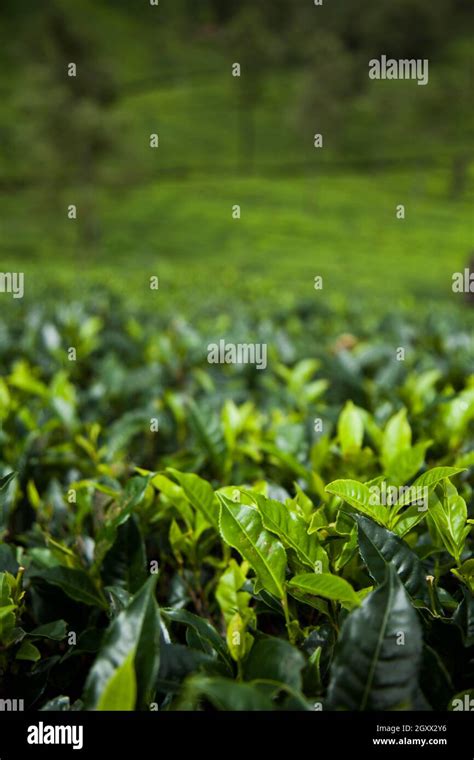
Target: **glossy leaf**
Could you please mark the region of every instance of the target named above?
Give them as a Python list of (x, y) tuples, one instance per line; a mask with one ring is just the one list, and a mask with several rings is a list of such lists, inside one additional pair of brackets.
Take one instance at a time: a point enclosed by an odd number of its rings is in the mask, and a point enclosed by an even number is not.
[(308, 535), (308, 526), (304, 519), (291, 510), (285, 505), (273, 499), (268, 499), (261, 495), (249, 492), (256, 503), (265, 528), (278, 536), (286, 548), (293, 549), (302, 563), (307, 565), (317, 572), (328, 571), (329, 563), (327, 555), (314, 534)]
[(397, 503), (397, 507), (405, 506), (411, 503), (412, 496), (415, 491), (427, 488), (430, 493), (433, 490), (437, 484), (444, 480), (462, 472), (463, 468), (451, 467), (436, 467), (429, 470), (414, 481), (409, 491), (407, 491)]
[(404, 541), (392, 532), (370, 520), (364, 516), (356, 515), (360, 555), (372, 578), (379, 584), (384, 582), (388, 566), (392, 565), (411, 597), (422, 600), (429, 605), (430, 600), (426, 578), (427, 574), (417, 556)]
[(234, 615), (238, 612), (243, 615), (248, 607), (249, 602), (251, 598), (251, 594), (241, 589), (245, 583), (249, 565), (245, 561), (240, 567), (235, 560), (231, 558), (228, 568), (222, 575), (219, 580), (215, 595), (227, 625)]
[(390, 527), (396, 535), (402, 538), (406, 535), (427, 516), (428, 511), (423, 508), (420, 509), (420, 504), (416, 505), (414, 504), (398, 514), (393, 514), (390, 523)]
[(243, 661), (251, 649), (254, 641), (253, 636), (246, 630), (247, 626), (245, 617), (242, 617), (239, 613), (235, 613), (228, 623), (226, 638), (228, 649), (233, 659), (237, 662)]
[(286, 555), (284, 547), (278, 539), (264, 528), (260, 514), (256, 508), (233, 502), (220, 494), (218, 495), (221, 502), (220, 532), (227, 544), (239, 551), (243, 558), (247, 560), (255, 572), (258, 580), (256, 588), (257, 592), (263, 588), (280, 599), (284, 597), (284, 587), (286, 563)]
[(434, 524), (437, 532), (445, 548), (455, 559), (459, 564), (466, 539), (470, 532), (470, 525), (467, 524), (467, 508), (466, 503), (451, 483), (447, 481), (441, 500), (435, 496), (430, 504), (428, 519), (430, 523)]
[(383, 524), (388, 520), (388, 511), (385, 507), (374, 504), (374, 497), (367, 485), (351, 479), (341, 479), (332, 482), (326, 486), (326, 491), (337, 496), (360, 512)]
[(344, 579), (338, 576), (328, 573), (305, 573), (294, 576), (288, 584), (290, 588), (295, 588), (304, 593), (324, 597), (324, 598), (357, 606), (359, 605), (359, 600), (357, 595), (351, 585)]
[(107, 607), (105, 599), (89, 576), (85, 571), (71, 568), (60, 565), (32, 572), (31, 576), (34, 580), (39, 579), (51, 585), (58, 586), (70, 598), (89, 606)]
[[(87, 709), (98, 709), (102, 695), (106, 693), (117, 672), (130, 657), (133, 661), (137, 688), (137, 703), (139, 707), (147, 706), (152, 699), (159, 666), (160, 624), (158, 608), (154, 596), (154, 590), (156, 583), (156, 576), (152, 576), (132, 599), (129, 604), (112, 622), (106, 632), (98, 655), (89, 673), (85, 686), (84, 701)], [(123, 684), (123, 680), (128, 678), (127, 665), (121, 675), (117, 676), (119, 685)]]
[(199, 638), (209, 644), (211, 651), (215, 652), (227, 666), (231, 668), (231, 663), (225, 643), (212, 625), (205, 619), (186, 610), (173, 610), (167, 609), (163, 611), (163, 615), (166, 620), (182, 624), (194, 630)]
[(134, 651), (132, 650), (119, 667), (116, 668), (113, 674), (107, 682), (100, 696), (96, 709), (100, 711), (130, 711), (135, 708), (137, 692), (137, 687), (134, 666)]
[(342, 626), (338, 647), (332, 667), (327, 701), (332, 709), (358, 710), (378, 710), (411, 709), (417, 693), (422, 649), (422, 634), (416, 613), (394, 568), (389, 566), (384, 584), (367, 596), (360, 607), (351, 613)]
[(173, 468), (168, 468), (168, 472), (179, 482), (187, 498), (194, 508), (202, 514), (210, 525), (217, 529), (219, 520), (219, 505), (211, 485), (205, 480), (194, 474), (183, 473)]

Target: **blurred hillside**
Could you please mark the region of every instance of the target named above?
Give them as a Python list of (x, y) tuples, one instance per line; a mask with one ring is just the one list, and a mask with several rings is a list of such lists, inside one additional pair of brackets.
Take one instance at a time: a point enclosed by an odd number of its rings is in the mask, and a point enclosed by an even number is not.
[[(315, 7), (306, 0), (175, 0), (153, 7), (147, 1), (46, 0), (26, 10), (14, 0), (3, 0), (0, 55), (0, 134), (3, 148), (0, 158), (0, 251), (4, 267), (21, 264), (41, 288), (41, 273), (87, 289), (89, 278), (123, 287), (124, 270), (133, 290), (157, 266), (173, 299), (189, 278), (205, 287), (212, 265), (216, 286), (253, 289), (311, 295), (313, 274), (325, 274), (333, 290), (346, 297), (354, 289), (384, 297), (384, 276), (389, 266), (394, 297), (428, 295), (449, 299), (450, 274), (465, 263), (473, 240), (469, 217), (473, 197), (472, 4), (466, 0), (365, 0), (360, 4), (342, 0)], [(397, 58), (429, 58), (430, 84), (422, 88), (412, 81), (370, 81), (367, 61), (383, 54)], [(408, 218), (396, 221), (395, 207), (405, 203)], [(241, 204), (242, 220), (231, 220), (232, 205)], [(314, 149), (314, 133), (324, 135), (324, 149)], [(78, 220), (67, 218), (68, 205), (77, 205)], [(231, 77), (234, 61), (242, 65), (241, 78)], [(150, 134), (159, 135), (159, 149), (150, 149)], [(77, 77), (66, 76), (70, 61), (77, 65)]]

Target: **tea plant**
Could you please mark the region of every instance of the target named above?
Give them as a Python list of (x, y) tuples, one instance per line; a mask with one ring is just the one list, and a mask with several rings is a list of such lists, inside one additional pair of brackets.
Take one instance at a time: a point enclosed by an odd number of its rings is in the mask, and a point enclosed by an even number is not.
[[(0, 383), (0, 665), (2, 698), (23, 698), (28, 708), (47, 710), (341, 710), (456, 709), (473, 690), (472, 651), (474, 640), (474, 560), (471, 541), (474, 391), (472, 336), (454, 319), (430, 319), (430, 327), (400, 321), (385, 327), (383, 344), (362, 327), (357, 335), (342, 335), (337, 313), (323, 327), (319, 315), (274, 314), (272, 322), (235, 315), (256, 337), (269, 343), (268, 369), (260, 373), (253, 367), (210, 367), (205, 358), (209, 324), (204, 317), (198, 330), (178, 321), (157, 332), (154, 318), (131, 319), (119, 308), (109, 313), (71, 306), (26, 316), (23, 323), (4, 332), (1, 348), (4, 371)], [(422, 348), (398, 363), (387, 345), (400, 345), (401, 333)], [(69, 362), (65, 347), (75, 345), (80, 361)], [(319, 344), (307, 343), (317, 321)]]

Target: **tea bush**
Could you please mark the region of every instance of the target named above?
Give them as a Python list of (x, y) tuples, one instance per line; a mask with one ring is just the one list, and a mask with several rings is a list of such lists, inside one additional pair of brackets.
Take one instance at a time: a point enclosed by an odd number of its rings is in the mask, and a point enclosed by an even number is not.
[[(471, 539), (474, 418), (474, 338), (457, 312), (432, 313), (424, 322), (398, 316), (379, 323), (368, 315), (347, 334), (348, 315), (303, 304), (298, 310), (275, 309), (269, 313), (204, 314), (197, 326), (144, 313), (131, 316), (122, 303), (102, 299), (94, 307), (74, 304), (32, 308), (2, 327), (0, 346), (3, 375), (0, 381), (0, 642), (1, 697), (22, 697), (29, 708), (48, 710), (196, 710), (333, 710), (456, 709), (456, 700), (473, 691), (472, 648), (474, 641), (474, 562)], [(268, 344), (268, 368), (263, 372), (250, 365), (209, 365), (205, 348), (216, 334)], [(406, 347), (405, 361), (396, 361), (399, 346)]]

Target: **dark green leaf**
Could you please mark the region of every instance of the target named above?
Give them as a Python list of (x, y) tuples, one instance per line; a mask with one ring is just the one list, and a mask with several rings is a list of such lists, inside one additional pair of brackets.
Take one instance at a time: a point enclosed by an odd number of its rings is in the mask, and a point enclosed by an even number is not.
[(272, 709), (272, 701), (255, 686), (250, 684), (240, 683), (227, 679), (217, 677), (213, 678), (198, 675), (188, 679), (185, 685), (184, 709), (196, 709), (203, 698), (211, 703), (215, 709), (225, 711), (266, 711)]
[(122, 587), (133, 594), (142, 586), (146, 579), (146, 560), (144, 544), (136, 519), (132, 514), (127, 521), (118, 527), (114, 543), (105, 556), (102, 565), (101, 575), (105, 585)]
[(98, 606), (103, 608), (107, 607), (105, 599), (85, 571), (70, 568), (60, 565), (40, 570), (34, 570), (30, 576), (34, 581), (38, 579), (51, 585), (58, 586), (68, 596), (74, 600), (90, 606)]
[(232, 663), (225, 642), (217, 632), (207, 620), (185, 610), (173, 610), (167, 609), (162, 611), (163, 616), (166, 620), (186, 625), (192, 629), (205, 641), (209, 642), (210, 646), (227, 666), (232, 670)]
[(34, 629), (26, 634), (30, 637), (41, 638), (45, 638), (57, 641), (61, 641), (66, 637), (67, 631), (67, 623), (63, 620), (56, 620), (56, 621), (42, 625)]
[(406, 589), (412, 598), (421, 600), (430, 605), (430, 600), (426, 578), (427, 573), (418, 557), (401, 538), (367, 518), (356, 514), (353, 518), (357, 521), (360, 554), (372, 578), (379, 584), (384, 582), (388, 564), (393, 565)]
[[(98, 655), (88, 675), (84, 695), (84, 702), (87, 709), (95, 709), (118, 671), (128, 659), (132, 657), (137, 687), (137, 707), (146, 708), (154, 696), (155, 684), (159, 666), (160, 626), (159, 614), (154, 595), (156, 576), (152, 576), (132, 599), (126, 609), (119, 613), (110, 625), (105, 635)], [(130, 681), (130, 674), (126, 667), (119, 678), (122, 685), (124, 681)]]
[(246, 680), (268, 680), (284, 684), (296, 691), (300, 691), (302, 686), (302, 672), (305, 662), (303, 655), (293, 646), (283, 639), (271, 637), (265, 637), (255, 642), (247, 658), (244, 668), (244, 676)]
[(342, 627), (338, 646), (331, 672), (328, 700), (331, 708), (351, 710), (378, 710), (411, 709), (417, 690), (422, 648), (421, 629), (415, 612), (394, 567), (389, 566), (384, 584), (367, 596), (360, 607), (349, 615)]

